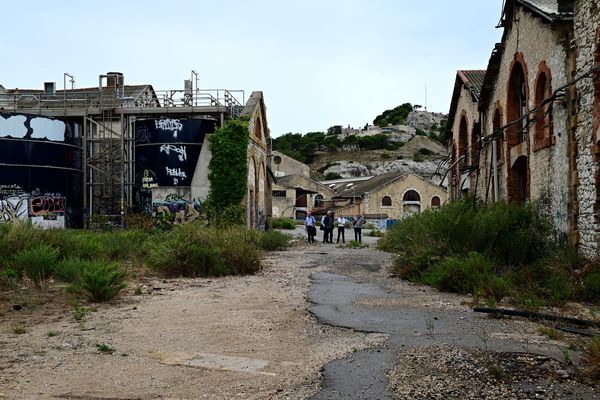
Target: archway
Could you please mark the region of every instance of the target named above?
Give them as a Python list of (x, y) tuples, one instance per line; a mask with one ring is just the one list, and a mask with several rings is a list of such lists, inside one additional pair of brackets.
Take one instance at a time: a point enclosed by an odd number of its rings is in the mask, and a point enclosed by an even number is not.
[(521, 205), (526, 204), (529, 199), (529, 184), (528, 161), (527, 156), (521, 156), (515, 161), (510, 170), (509, 198), (509, 202)]

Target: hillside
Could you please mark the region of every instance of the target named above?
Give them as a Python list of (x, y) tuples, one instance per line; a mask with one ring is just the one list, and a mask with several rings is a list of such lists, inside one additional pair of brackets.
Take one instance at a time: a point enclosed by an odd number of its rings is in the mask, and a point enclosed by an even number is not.
[(327, 132), (313, 132), (303, 135), (290, 133), (273, 140), (273, 148), (310, 166), (313, 178), (320, 180), (377, 175), (396, 172), (411, 171), (430, 178), (437, 173), (444, 174), (439, 163), (447, 157), (447, 149), (440, 143), (445, 127), (445, 115), (416, 109), (409, 111), (410, 104), (407, 103), (392, 110), (388, 110), (376, 118), (375, 122), (388, 123), (384, 126), (368, 125), (359, 129), (336, 126), (329, 128)]

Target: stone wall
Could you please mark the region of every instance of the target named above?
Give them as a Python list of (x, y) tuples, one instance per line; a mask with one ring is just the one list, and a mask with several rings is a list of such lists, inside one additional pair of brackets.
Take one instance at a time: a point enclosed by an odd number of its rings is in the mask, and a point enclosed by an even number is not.
[[(527, 112), (535, 108), (535, 91), (538, 75), (541, 68), (547, 68), (551, 75), (550, 85), (553, 90), (567, 83), (569, 74), (568, 63), (569, 58), (563, 44), (568, 38), (569, 26), (557, 22), (550, 24), (517, 5), (513, 21), (508, 23), (504, 37), (504, 48), (497, 80), (484, 115), (484, 134), (490, 134), (493, 130), (493, 116), (497, 106), (502, 110), (501, 127), (511, 121), (507, 120), (507, 97), (511, 72), (516, 63), (521, 63), (525, 74), (527, 94)], [(506, 161), (499, 166), (499, 177), (500, 199), (509, 200), (510, 170), (519, 157), (526, 156), (528, 161), (527, 171), (528, 199), (541, 202), (545, 212), (553, 218), (560, 232), (566, 235), (570, 228), (569, 205), (569, 162), (567, 120), (568, 115), (565, 102), (558, 101), (553, 103), (552, 119), (555, 142), (538, 150), (534, 148), (535, 123), (530, 125), (525, 142), (518, 144), (509, 151), (505, 135), (503, 146)], [(484, 193), (488, 185), (489, 167), (492, 146), (488, 144), (482, 153), (482, 163), (488, 164), (482, 168), (480, 193)]]
[[(579, 248), (581, 253), (588, 257), (597, 257), (598, 249), (598, 192), (597, 187), (598, 165), (598, 159), (594, 157), (593, 150), (598, 137), (597, 128), (597, 121), (600, 115), (595, 115), (598, 94), (595, 93), (594, 83), (593, 79), (582, 79), (577, 84), (577, 107), (578, 111), (577, 124), (575, 135), (577, 143), (576, 163), (578, 176), (576, 221), (579, 234)], [(598, 60), (596, 59), (598, 52), (598, 30), (600, 26), (600, 0), (581, 0), (575, 2), (575, 21), (574, 25), (576, 49), (576, 66), (578, 75), (590, 70)]]

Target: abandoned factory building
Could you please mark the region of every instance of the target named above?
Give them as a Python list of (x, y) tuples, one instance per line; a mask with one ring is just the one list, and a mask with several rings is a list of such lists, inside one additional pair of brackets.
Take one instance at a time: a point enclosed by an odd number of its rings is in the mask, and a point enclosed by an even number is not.
[(563, 242), (572, 242), (584, 256), (593, 257), (598, 256), (600, 196), (600, 117), (600, 0), (506, 0), (499, 25), (503, 30), (501, 42), (494, 45), (486, 70), (459, 70), (457, 74), (450, 110), (448, 129), (451, 160), (449, 174), (449, 194), (452, 200), (470, 193), (487, 202), (500, 200), (520, 204), (536, 201), (547, 215), (552, 217)]
[(99, 75), (98, 87), (74, 88), (74, 76), (64, 73), (64, 90), (57, 90), (55, 82), (45, 82), (43, 89), (7, 89), (0, 85), (0, 223), (20, 219), (48, 228), (77, 227), (96, 217), (121, 223), (127, 213), (167, 214), (177, 222), (196, 219), (210, 189), (208, 167), (211, 157), (209, 137), (230, 118), (247, 117), (249, 129), (247, 192), (243, 201), (247, 211), (247, 221), (250, 226), (264, 228), (271, 211), (271, 183), (269, 169), (269, 149), (270, 137), (263, 94), (256, 90), (246, 99), (243, 90), (199, 90), (197, 73), (192, 71), (191, 79), (184, 80), (184, 89), (157, 91), (150, 85), (126, 85), (124, 74), (115, 72)]

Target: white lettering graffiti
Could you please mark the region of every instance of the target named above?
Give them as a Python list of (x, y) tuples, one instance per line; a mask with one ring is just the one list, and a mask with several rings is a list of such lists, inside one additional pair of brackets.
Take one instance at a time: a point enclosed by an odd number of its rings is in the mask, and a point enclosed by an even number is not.
[(166, 167), (165, 166), (167, 175), (170, 176), (180, 178), (187, 179), (187, 177), (186, 173), (179, 168), (172, 168)]
[(171, 119), (167, 118), (167, 119), (156, 120), (155, 125), (156, 129), (160, 129), (166, 131), (172, 131), (175, 138), (177, 137), (177, 133), (182, 130), (183, 126), (179, 119)]
[(187, 160), (186, 147), (184, 146), (178, 146), (167, 144), (163, 144), (160, 149), (160, 152), (165, 152), (169, 156), (171, 151), (175, 152), (179, 154), (178, 159), (179, 157), (179, 161), (185, 161)]

